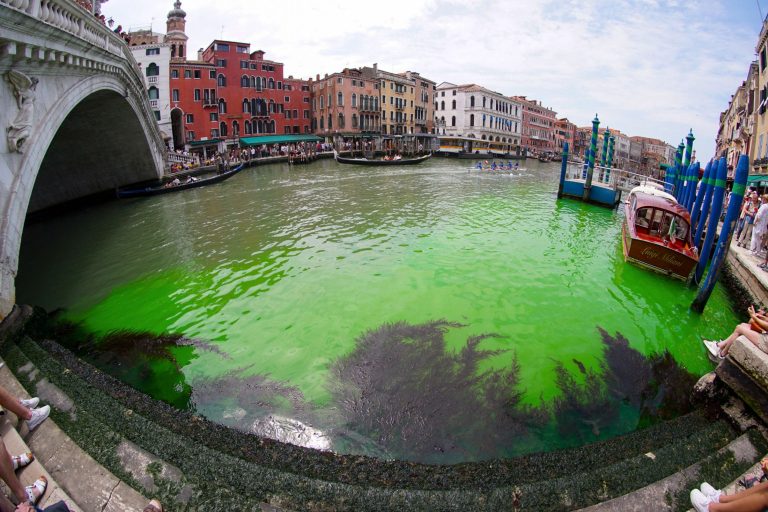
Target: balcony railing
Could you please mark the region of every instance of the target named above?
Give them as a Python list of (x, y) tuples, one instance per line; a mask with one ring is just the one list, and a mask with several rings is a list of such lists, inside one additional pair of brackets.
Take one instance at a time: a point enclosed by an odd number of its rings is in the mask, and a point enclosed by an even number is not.
[(158, 76), (148, 76), (147, 79), (148, 84), (157, 84), (158, 82)]
[(155, 99), (150, 99), (149, 101), (151, 109), (158, 109), (159, 107), (159, 100)]

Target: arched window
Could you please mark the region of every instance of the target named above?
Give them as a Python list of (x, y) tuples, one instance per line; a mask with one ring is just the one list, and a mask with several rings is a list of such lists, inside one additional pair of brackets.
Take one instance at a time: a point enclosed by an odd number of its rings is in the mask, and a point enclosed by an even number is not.
[(470, 107), (475, 107), (475, 98), (476, 97), (472, 96), (470, 98)]
[(153, 63), (152, 63), (146, 67), (146, 76), (159, 76), (159, 68), (157, 64)]
[(250, 87), (252, 88), (256, 88), (257, 79), (253, 76), (251, 76), (249, 81), (250, 83)]
[(443, 101), (441, 101), (441, 110), (445, 110), (445, 102)]
[(275, 122), (274, 120), (270, 122), (270, 133), (276, 133)]
[(219, 112), (220, 114), (224, 114), (227, 113), (226, 101), (224, 99), (220, 99), (219, 102)]
[(324, 130), (324, 118), (322, 115), (319, 120), (319, 122), (320, 130)]
[(157, 87), (151, 86), (148, 91), (148, 95), (150, 100), (155, 100), (159, 99), (159, 91)]
[(455, 110), (456, 108), (456, 100), (454, 100), (456, 99), (452, 100), (452, 109)]
[(226, 79), (225, 75), (221, 74), (219, 74), (217, 78), (217, 85), (221, 87), (226, 87), (227, 83), (226, 84)]
[[(356, 114), (354, 112), (352, 115), (352, 128), (357, 128), (358, 126), (358, 119)], [(353, 96), (353, 102), (354, 100), (354, 94)]]
[(451, 126), (455, 127), (456, 125), (456, 116), (452, 116)]
[(328, 128), (329, 130), (333, 129), (333, 119), (330, 113), (328, 116)]
[(482, 100), (482, 107), (485, 108), (486, 106), (486, 97), (483, 97)]
[(246, 99), (243, 100), (242, 108), (243, 113), (251, 113), (250, 102)]
[(250, 121), (246, 120), (244, 123), (244, 131), (246, 135), (252, 134), (251, 125)]
[(253, 116), (259, 115), (259, 107), (258, 100), (254, 99), (250, 99), (250, 111)]
[(233, 137), (238, 137), (240, 134), (240, 129), (239, 124), (237, 120), (236, 120), (232, 122), (233, 132)]
[(269, 103), (269, 108), (268, 113), (275, 113), (275, 104), (274, 100), (270, 100)]
[(268, 88), (270, 89), (274, 89), (275, 87), (275, 82), (273, 78), (269, 78), (268, 83)]
[(241, 87), (246, 88), (250, 86), (250, 81), (248, 76), (244, 75), (241, 78)]
[(357, 106), (357, 96), (354, 92), (351, 97), (351, 106), (354, 108), (358, 107)]
[(343, 106), (343, 93), (341, 92), (340, 91), (337, 95), (337, 106)]
[(227, 126), (226, 122), (222, 122), (224, 121), (220, 122), (220, 136), (223, 137), (227, 137), (228, 133), (227, 130)]
[(264, 126), (262, 121), (260, 119), (257, 123), (257, 133), (260, 134), (264, 133)]
[(267, 82), (265, 77), (262, 77), (261, 80), (261, 87), (262, 89), (266, 89), (267, 87)]
[(339, 113), (338, 116), (338, 128), (340, 129), (344, 129), (345, 127), (345, 121), (343, 113)]
[(470, 126), (472, 127), (474, 126), (474, 122), (475, 118), (474, 114), (471, 114), (470, 117)]

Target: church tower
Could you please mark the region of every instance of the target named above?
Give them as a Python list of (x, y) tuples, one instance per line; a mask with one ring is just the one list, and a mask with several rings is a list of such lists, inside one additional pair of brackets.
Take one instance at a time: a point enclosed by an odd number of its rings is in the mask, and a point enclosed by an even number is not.
[(177, 0), (174, 4), (174, 9), (168, 13), (166, 34), (165, 38), (165, 42), (171, 44), (171, 61), (182, 61), (186, 60), (186, 49), (188, 37), (185, 32), (186, 16), (186, 12), (181, 9), (181, 1)]

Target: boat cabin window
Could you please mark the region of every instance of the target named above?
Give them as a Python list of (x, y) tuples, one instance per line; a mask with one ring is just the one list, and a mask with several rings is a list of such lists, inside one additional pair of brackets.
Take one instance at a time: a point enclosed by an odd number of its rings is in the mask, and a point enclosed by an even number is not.
[(649, 208), (642, 208), (637, 211), (635, 223), (637, 227), (648, 229), (651, 235), (674, 240), (680, 240), (685, 241), (688, 235), (689, 225), (685, 219), (671, 212), (659, 209)]
[(637, 211), (636, 216), (635, 223), (637, 227), (646, 228), (650, 228), (653, 213), (653, 209), (649, 208), (642, 208)]

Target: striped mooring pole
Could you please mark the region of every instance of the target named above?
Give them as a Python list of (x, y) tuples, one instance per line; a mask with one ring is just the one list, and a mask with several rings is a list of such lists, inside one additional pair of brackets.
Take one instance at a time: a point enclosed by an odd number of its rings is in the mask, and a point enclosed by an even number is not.
[(701, 283), (702, 278), (710, 257), (712, 246), (717, 230), (725, 192), (727, 175), (727, 165), (724, 156), (719, 163), (715, 181), (714, 183), (706, 235), (699, 254), (700, 258), (694, 276), (694, 282), (697, 284)]
[[(699, 313), (703, 311), (722, 270), (722, 265), (729, 250), (732, 236), (739, 216), (746, 188), (749, 170), (749, 156), (741, 155), (735, 172), (734, 181), (731, 197), (711, 266), (705, 281), (691, 305), (691, 309)], [(727, 175), (727, 166), (723, 158), (722, 163)]]
[(714, 185), (719, 171), (720, 161), (718, 160), (714, 160), (710, 172), (709, 179), (707, 184), (700, 214), (698, 220), (697, 229), (695, 235), (694, 243), (701, 254), (701, 237), (704, 231), (705, 226), (710, 207), (712, 203), (711, 199), (714, 191)]
[(561, 170), (557, 198), (562, 198), (563, 194), (564, 182), (565, 180), (568, 161), (569, 151), (569, 142), (564, 142), (563, 149), (561, 165)]
[(593, 126), (590, 146), (589, 161), (587, 173), (582, 199), (585, 202), (589, 200), (595, 164), (595, 159), (597, 147), (598, 135), (598, 130), (600, 122), (596, 113), (596, 115), (592, 122)]
[[(698, 217), (700, 213), (705, 192), (708, 185), (710, 174), (712, 167), (712, 159), (707, 164), (701, 180), (701, 185), (695, 195), (695, 200), (692, 208), (690, 212), (691, 216), (691, 229), (693, 230), (695, 225), (697, 224)], [(693, 245), (697, 245), (695, 241)]]

